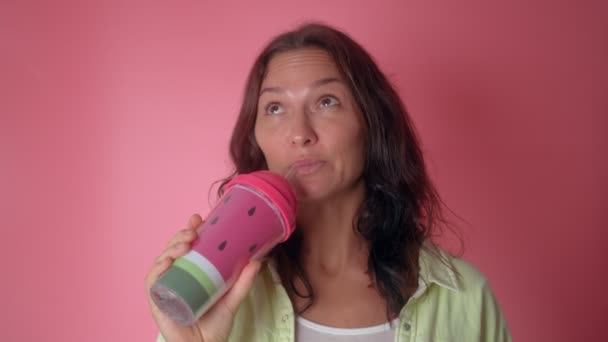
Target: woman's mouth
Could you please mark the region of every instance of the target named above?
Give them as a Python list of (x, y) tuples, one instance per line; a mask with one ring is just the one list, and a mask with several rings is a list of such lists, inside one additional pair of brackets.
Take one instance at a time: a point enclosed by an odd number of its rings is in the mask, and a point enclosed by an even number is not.
[(321, 169), (325, 165), (325, 161), (313, 159), (303, 159), (295, 162), (290, 165), (290, 169), (294, 174), (303, 175), (309, 175), (314, 173)]

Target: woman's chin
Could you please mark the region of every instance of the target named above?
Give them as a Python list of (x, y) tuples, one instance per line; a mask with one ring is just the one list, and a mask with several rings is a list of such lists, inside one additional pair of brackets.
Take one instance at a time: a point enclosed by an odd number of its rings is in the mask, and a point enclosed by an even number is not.
[(297, 200), (302, 203), (309, 202), (314, 202), (321, 201), (326, 198), (330, 195), (329, 189), (326, 187), (324, 188), (322, 187), (306, 185), (306, 186), (297, 184), (294, 188)]
[(308, 203), (320, 203), (329, 201), (333, 201), (339, 198), (352, 197), (363, 197), (365, 191), (362, 179), (359, 179), (356, 183), (346, 187), (340, 186), (337, 184), (328, 180), (323, 182), (318, 181), (298, 182), (292, 183), (296, 197), (298, 202), (303, 204)]

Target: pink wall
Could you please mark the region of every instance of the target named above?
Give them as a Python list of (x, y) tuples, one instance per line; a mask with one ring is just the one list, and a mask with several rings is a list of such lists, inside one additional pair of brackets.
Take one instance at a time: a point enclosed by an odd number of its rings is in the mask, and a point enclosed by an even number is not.
[(273, 35), (305, 19), (321, 19), (345, 30), (371, 51), (402, 94), (422, 134), (433, 175), (448, 205), (471, 224), (460, 224), (466, 243), (465, 258), (477, 265), (491, 281), (516, 341), (608, 340), (606, 328), (608, 261), (603, 249), (608, 241), (606, 200), (607, 190), (608, 66), (607, 7), (603, 1), (510, 1), (491, 4), (487, 1), (374, 1), (374, 6), (355, 6), (352, 1), (331, 2), (310, 0), (297, 5), (281, 0), (258, 5), (248, 2), (214, 5), (202, 1), (146, 3), (93, 1), (1, 2), (0, 7), (0, 182), (1, 251), (2, 335), (6, 341), (151, 341), (156, 333), (145, 298), (143, 278), (150, 264), (172, 233), (183, 226), (191, 213), (208, 211), (208, 186), (228, 171), (227, 144), (247, 71), (263, 43)]

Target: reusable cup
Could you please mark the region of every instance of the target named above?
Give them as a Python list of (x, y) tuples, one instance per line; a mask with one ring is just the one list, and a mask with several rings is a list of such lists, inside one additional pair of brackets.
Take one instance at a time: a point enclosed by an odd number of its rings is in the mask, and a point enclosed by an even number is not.
[(233, 285), (244, 266), (252, 259), (260, 259), (272, 249), (275, 245), (288, 239), (295, 227), (296, 197), (290, 184), (283, 176), (267, 171), (257, 171), (249, 174), (238, 175), (226, 185), (226, 191), (205, 222), (197, 229), (198, 237), (192, 244), (192, 249), (184, 256), (176, 259), (172, 265), (153, 285), (150, 290), (151, 297), (160, 310), (173, 320), (183, 325), (192, 325)]

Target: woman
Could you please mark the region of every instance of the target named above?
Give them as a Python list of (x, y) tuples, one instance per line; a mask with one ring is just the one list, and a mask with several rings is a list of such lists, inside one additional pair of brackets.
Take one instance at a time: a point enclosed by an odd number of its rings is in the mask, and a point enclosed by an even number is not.
[[(442, 222), (440, 202), (427, 173), (415, 130), (399, 97), (366, 51), (343, 33), (323, 25), (309, 24), (276, 37), (257, 58), (248, 78), (243, 103), (231, 140), (230, 150), (236, 169), (233, 175), (266, 169), (282, 174), (291, 167), (296, 170), (294, 180), (298, 201), (297, 230), (288, 241), (279, 245), (261, 262), (254, 261), (245, 267), (233, 288), (192, 327), (181, 327), (163, 316), (151, 301), (152, 312), (160, 331), (159, 340), (176, 341), (428, 341), (510, 341), (510, 334), (487, 281), (473, 266), (442, 251), (431, 242), (430, 237)], [(186, 253), (202, 220), (194, 214), (186, 229), (176, 234), (156, 261), (145, 280), (148, 288), (174, 259)]]

